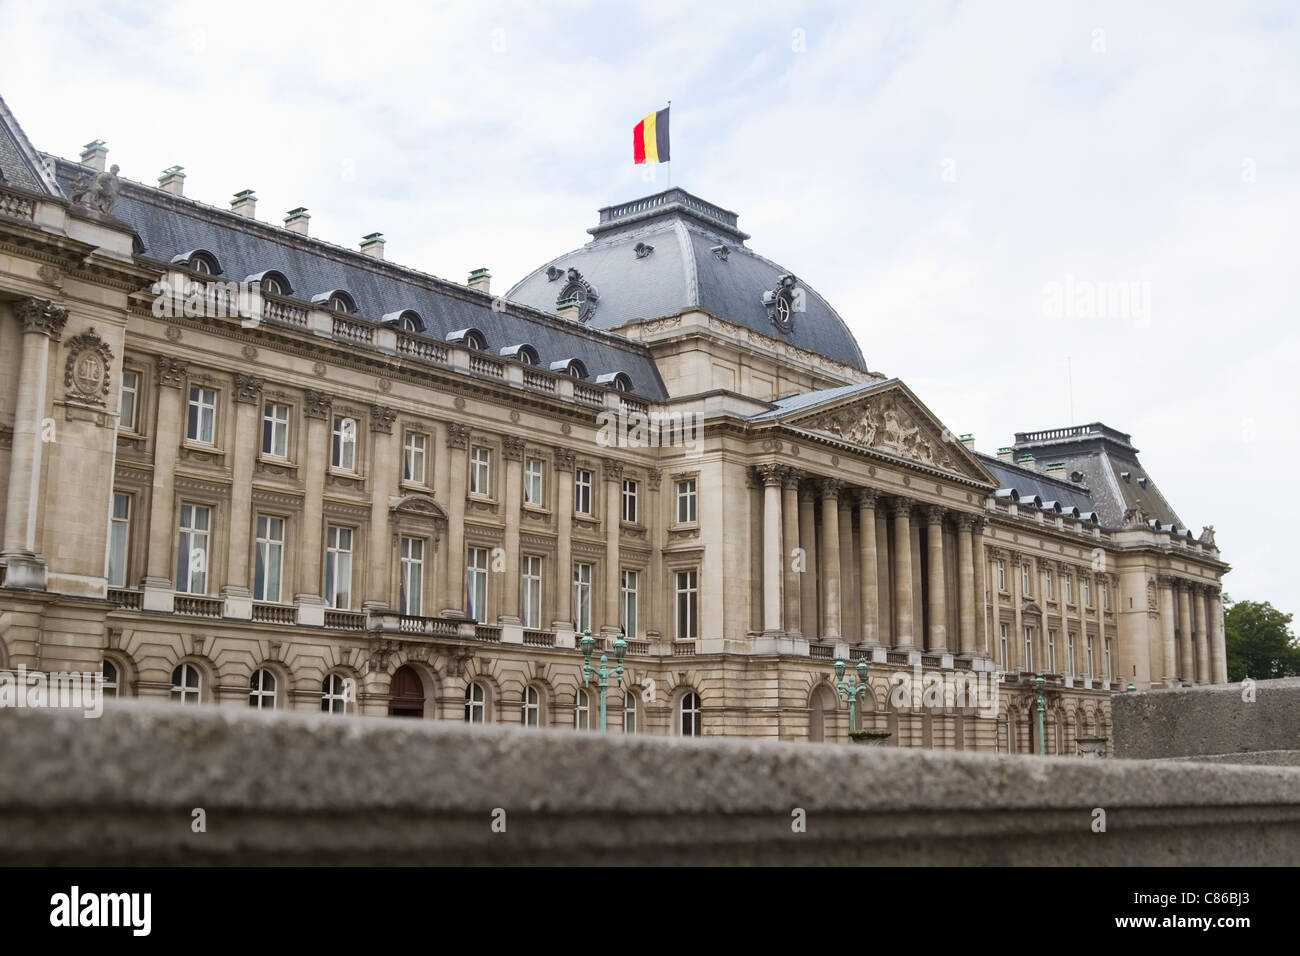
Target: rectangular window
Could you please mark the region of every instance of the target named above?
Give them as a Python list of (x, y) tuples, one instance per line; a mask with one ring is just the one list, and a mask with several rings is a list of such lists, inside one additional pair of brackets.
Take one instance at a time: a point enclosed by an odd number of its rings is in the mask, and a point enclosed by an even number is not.
[(1102, 601), (1102, 610), (1109, 610), (1110, 606), (1109, 601), (1109, 589), (1107, 584), (1103, 583), (1100, 585)]
[(575, 495), (574, 504), (574, 512), (581, 515), (592, 515), (592, 473), (588, 470), (579, 469), (575, 471), (574, 491)]
[(543, 507), (543, 483), (544, 463), (542, 459), (530, 458), (525, 461), (524, 478), (524, 504), (537, 507)]
[(1081, 579), (1083, 599), (1084, 606), (1090, 608), (1092, 605), (1090, 580), (1085, 577)]
[(210, 544), (211, 522), (211, 507), (182, 503), (181, 508), (177, 561), (176, 588), (179, 592), (195, 594), (206, 594), (206, 581)]
[(110, 543), (108, 569), (108, 587), (126, 587), (131, 505), (133, 501), (128, 494), (113, 492), (112, 511), (110, 527)]
[(1073, 604), (1073, 580), (1072, 575), (1066, 574), (1063, 577), (1063, 584), (1064, 598), (1067, 604)]
[(469, 548), (467, 552), (467, 613), (471, 619), (479, 623), (485, 623), (487, 613), (489, 553), (487, 548)]
[(1054, 577), (1052, 571), (1045, 571), (1045, 598), (1048, 600), (1054, 600)]
[(698, 631), (698, 571), (692, 570), (675, 572), (676, 640), (696, 640)]
[(1104, 642), (1104, 659), (1105, 669), (1104, 674), (1107, 681), (1111, 680), (1113, 675), (1112, 664), (1112, 639), (1108, 637)]
[(1086, 668), (1085, 675), (1090, 678), (1095, 676), (1095, 666), (1093, 646), (1093, 639), (1091, 635), (1086, 636), (1086, 644), (1085, 648), (1086, 656)]
[(491, 493), (491, 450), (480, 446), (476, 446), (471, 449), (469, 490), (471, 494), (489, 497)]
[(1056, 674), (1056, 630), (1049, 630), (1047, 650), (1047, 667), (1048, 673)]
[(327, 526), (326, 578), (326, 603), (329, 607), (346, 610), (351, 608), (351, 596), (353, 545), (353, 529), (336, 526)]
[(426, 483), (427, 435), (415, 432), (406, 432), (404, 441), (403, 462), (403, 480), (422, 485)]
[(634, 570), (622, 570), (620, 585), (620, 622), (625, 638), (629, 640), (633, 639), (638, 635), (638, 626), (639, 572)]
[(573, 568), (573, 597), (574, 621), (576, 632), (583, 633), (591, 628), (592, 565), (583, 563), (574, 563)]
[(187, 431), (187, 440), (210, 445), (215, 443), (215, 433), (216, 394), (214, 390), (193, 385), (189, 391), (189, 401)]
[(1010, 670), (1009, 648), (1008, 625), (1004, 623), (1000, 625), (1000, 661), (1004, 670)]
[(697, 481), (692, 478), (676, 482), (677, 523), (681, 524), (697, 522)]
[(401, 614), (419, 617), (422, 613), (424, 548), (426, 543), (422, 539), (403, 536), (400, 543), (401, 557), (401, 576), (399, 582), (399, 610)]
[(123, 370), (120, 389), (119, 414), (119, 426), (133, 432), (138, 430), (138, 415), (137, 408), (139, 385), (139, 373)]
[(1067, 636), (1066, 655), (1066, 674), (1072, 676), (1075, 674), (1075, 651), (1077, 638), (1075, 632), (1069, 632)]
[(1028, 671), (1033, 671), (1034, 667), (1033, 646), (1033, 633), (1031, 628), (1027, 627), (1024, 630), (1024, 669)]
[(624, 696), (624, 732), (628, 734), (633, 734), (637, 732), (637, 701), (635, 692), (632, 690), (627, 690)]
[(255, 561), (254, 600), (274, 603), (281, 601), (281, 588), (284, 548), (284, 518), (257, 515), (257, 528)]
[(267, 456), (286, 460), (288, 455), (289, 406), (273, 402), (266, 402), (264, 406), (264, 415), (262, 445), (262, 453)]
[(521, 605), (522, 615), (522, 626), (528, 628), (541, 628), (542, 608), (542, 557), (534, 555), (523, 555), (522, 561)]
[(1022, 588), (1022, 595), (1030, 595), (1030, 578), (1031, 578), (1029, 565), (1027, 563), (1021, 566)]
[(998, 591), (1006, 592), (1006, 567), (1004, 561), (1000, 560), (997, 563), (997, 575)]
[(348, 417), (335, 417), (333, 425), (333, 438), (331, 463), (334, 468), (346, 471), (355, 471), (356, 465), (357, 431), (357, 424), (355, 419)]
[(635, 480), (624, 479), (622, 483), (622, 521), (627, 523), (636, 524), (638, 517), (638, 484)]

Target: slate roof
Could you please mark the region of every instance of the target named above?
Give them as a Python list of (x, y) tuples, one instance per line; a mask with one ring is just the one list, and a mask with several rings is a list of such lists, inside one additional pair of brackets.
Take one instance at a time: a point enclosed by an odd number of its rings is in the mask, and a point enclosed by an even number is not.
[[(748, 236), (736, 227), (737, 215), (677, 188), (601, 210), (601, 223), (589, 230), (595, 237), (584, 246), (551, 260), (518, 282), (506, 296), (541, 310), (554, 310), (569, 280), (565, 277), (552, 278), (547, 271), (577, 269), (599, 294), (590, 324), (611, 330), (633, 320), (671, 316), (695, 308), (866, 372), (867, 368), (856, 340), (840, 316), (816, 291), (800, 280), (804, 311), (795, 314), (792, 331), (784, 332), (772, 321), (761, 296), (775, 288), (780, 275), (795, 273), (755, 253), (743, 244)], [(653, 252), (637, 255), (638, 244), (653, 246)], [(725, 258), (715, 248), (726, 246)]]
[(13, 116), (4, 100), (0, 97), (0, 182), (37, 192), (58, 196), (60, 192), (48, 170), (44, 166), (40, 157)]
[(894, 378), (878, 382), (859, 383), (804, 393), (777, 400), (772, 409), (750, 417), (750, 422), (764, 422), (783, 418), (810, 410), (825, 404), (829, 404), (850, 396), (867, 393), (883, 386), (897, 384), (899, 380)]
[[(1058, 501), (1064, 510), (1075, 506), (1082, 513), (1097, 511), (1094, 500), (1084, 487), (1061, 481), (985, 454), (976, 452), (977, 457), (998, 483), (999, 489), (1014, 489), (1022, 499), (1029, 499), (1037, 495), (1043, 502)], [(1109, 523), (1099, 514), (1103, 524)]]
[[(631, 379), (633, 393), (656, 401), (667, 397), (666, 390), (647, 346), (604, 331), (576, 326), (570, 321), (494, 299), (492, 295), (382, 260), (124, 179), (113, 215), (137, 231), (143, 256), (164, 262), (200, 249), (210, 252), (220, 264), (222, 279), (238, 281), (273, 268), (285, 274), (297, 299), (305, 301), (336, 288), (347, 291), (356, 303), (358, 316), (378, 321), (390, 313), (412, 308), (422, 317), (428, 335), (441, 340), (456, 330), (476, 328), (484, 333), (489, 353), (496, 355), (502, 347), (527, 343), (537, 348), (543, 368), (558, 360), (577, 358), (584, 363), (593, 382), (597, 375), (625, 371)], [(57, 172), (66, 189), (86, 167), (60, 159)]]

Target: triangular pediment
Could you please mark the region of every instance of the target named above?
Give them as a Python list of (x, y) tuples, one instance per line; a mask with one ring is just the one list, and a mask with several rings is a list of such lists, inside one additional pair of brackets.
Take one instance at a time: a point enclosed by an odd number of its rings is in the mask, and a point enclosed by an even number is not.
[(947, 428), (900, 382), (894, 381), (842, 400), (784, 419), (784, 424), (823, 434), (851, 444), (961, 476), (992, 484), (997, 484), (971, 451)]

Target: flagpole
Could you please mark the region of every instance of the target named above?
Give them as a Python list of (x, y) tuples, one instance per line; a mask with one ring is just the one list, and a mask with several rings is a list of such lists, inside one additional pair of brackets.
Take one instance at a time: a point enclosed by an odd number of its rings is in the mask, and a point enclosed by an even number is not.
[[(671, 190), (671, 160), (666, 164), (667, 168), (667, 188)], [(667, 107), (670, 112), (671, 106), (671, 98), (667, 102)]]

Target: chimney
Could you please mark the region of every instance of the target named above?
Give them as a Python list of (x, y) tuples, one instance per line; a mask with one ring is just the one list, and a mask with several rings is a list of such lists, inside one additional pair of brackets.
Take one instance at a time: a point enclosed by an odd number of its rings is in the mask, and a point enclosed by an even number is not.
[(479, 268), (470, 272), (468, 279), (468, 286), (472, 289), (480, 291), (486, 294), (490, 294), (490, 287), (491, 275), (487, 268)]
[(364, 254), (379, 259), (384, 259), (384, 251), (385, 241), (380, 232), (375, 232), (362, 238), (360, 245), (360, 251)]
[(257, 198), (252, 190), (247, 189), (235, 194), (231, 202), (231, 212), (251, 219), (255, 219), (255, 207)]
[(183, 183), (185, 176), (182, 166), (173, 166), (164, 170), (158, 180), (160, 188), (173, 195), (183, 196)]
[(1019, 466), (1028, 470), (1035, 470), (1035, 460), (1033, 454), (1023, 454), (1015, 461)]
[(285, 228), (296, 233), (304, 236), (308, 235), (310, 215), (305, 207), (298, 207), (289, 211), (284, 220)]
[(1013, 448), (1009, 446), (999, 448), (997, 456), (999, 460), (1011, 463), (1014, 461), (1013, 454)]
[(106, 170), (106, 160), (108, 149), (104, 141), (96, 139), (84, 147), (80, 157), (81, 163), (101, 171)]
[(966, 450), (973, 453), (975, 452), (975, 439), (973, 434), (964, 434), (959, 436), (959, 440)]
[(557, 306), (557, 312), (560, 317), (576, 323), (580, 321), (580, 305), (577, 298), (570, 296), (560, 301)]

